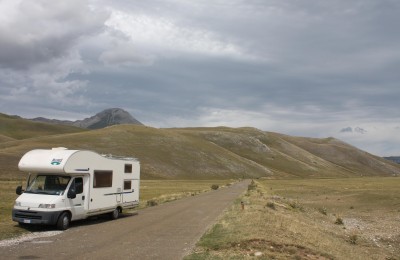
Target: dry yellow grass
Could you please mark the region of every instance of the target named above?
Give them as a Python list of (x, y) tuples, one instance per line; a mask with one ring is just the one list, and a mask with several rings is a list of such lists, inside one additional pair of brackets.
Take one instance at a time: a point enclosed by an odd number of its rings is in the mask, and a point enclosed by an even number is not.
[[(400, 195), (398, 191), (400, 184), (400, 178), (356, 178), (358, 179), (332, 180), (279, 180), (257, 181), (257, 188), (248, 192), (241, 199), (245, 204), (245, 210), (241, 209), (240, 199), (235, 203), (209, 232), (203, 236), (194, 251), (187, 259), (252, 259), (257, 256), (261, 259), (395, 259), (400, 255), (400, 236), (399, 211)], [(344, 225), (339, 225), (334, 223), (339, 216), (343, 219)]]
[(0, 181), (0, 192), (1, 196), (0, 205), (0, 239), (8, 238), (9, 237), (18, 235), (26, 231), (18, 227), (15, 222), (12, 221), (12, 209), (14, 202), (18, 195), (17, 196), (15, 192), (16, 186), (20, 185), (21, 183), (17, 181)]
[[(56, 134), (56, 130), (47, 136), (44, 128), (42, 135), (21, 140), (7, 141), (0, 142), (0, 179), (16, 179), (20, 178), (17, 167), (18, 161), (24, 153), (30, 150), (41, 148), (64, 147), (81, 150), (91, 150), (101, 153), (137, 157), (141, 163), (141, 173), (142, 179), (209, 179), (254, 178), (264, 177), (273, 178), (313, 178), (356, 177), (361, 175), (368, 176), (385, 176), (400, 175), (400, 166), (384, 159), (369, 154), (334, 139), (313, 139), (298, 137), (291, 137), (250, 128), (234, 128), (220, 127), (210, 128), (158, 129), (144, 126), (126, 125), (118, 125), (102, 129), (73, 133)], [(19, 129), (21, 125), (12, 126)]]

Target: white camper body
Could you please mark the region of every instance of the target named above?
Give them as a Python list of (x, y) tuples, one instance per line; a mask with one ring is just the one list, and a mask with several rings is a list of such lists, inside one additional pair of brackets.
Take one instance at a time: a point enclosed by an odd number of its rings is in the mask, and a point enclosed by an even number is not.
[(22, 224), (41, 224), (56, 225), (60, 229), (67, 229), (70, 221), (84, 219), (90, 216), (109, 213), (112, 218), (118, 218), (120, 212), (124, 209), (129, 209), (138, 206), (139, 200), (140, 164), (135, 158), (119, 158), (101, 155), (92, 151), (70, 150), (63, 148), (54, 148), (50, 150), (39, 149), (30, 151), (23, 156), (19, 163), (19, 169), (30, 173), (25, 191), (16, 199), (12, 214), (13, 220)]

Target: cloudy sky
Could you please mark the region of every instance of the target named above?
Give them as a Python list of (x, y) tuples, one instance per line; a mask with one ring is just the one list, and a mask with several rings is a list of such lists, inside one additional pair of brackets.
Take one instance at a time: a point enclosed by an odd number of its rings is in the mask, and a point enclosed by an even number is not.
[(328, 1), (292, 0), (199, 0), (195, 1), (173, 0), (76, 0), (62, 1), (40, 0), (0, 0), (0, 112), (30, 118), (40, 116), (51, 118), (76, 120), (91, 116), (107, 108), (118, 107), (125, 109), (144, 124), (155, 127), (224, 126), (238, 127), (246, 126), (298, 136), (319, 137), (333, 136), (376, 155), (400, 155), (400, 0), (334, 0)]

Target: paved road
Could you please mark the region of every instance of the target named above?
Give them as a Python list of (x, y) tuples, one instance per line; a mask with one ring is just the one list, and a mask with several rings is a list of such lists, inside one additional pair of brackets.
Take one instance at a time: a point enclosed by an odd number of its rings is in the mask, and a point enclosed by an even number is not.
[(157, 206), (141, 210), (135, 215), (126, 216), (114, 221), (97, 221), (89, 220), (81, 222), (59, 235), (51, 237), (37, 239), (12, 246), (0, 247), (0, 259), (141, 259), (181, 259), (188, 254), (205, 231), (215, 222), (218, 217), (247, 187), (249, 181), (243, 181), (229, 187)]

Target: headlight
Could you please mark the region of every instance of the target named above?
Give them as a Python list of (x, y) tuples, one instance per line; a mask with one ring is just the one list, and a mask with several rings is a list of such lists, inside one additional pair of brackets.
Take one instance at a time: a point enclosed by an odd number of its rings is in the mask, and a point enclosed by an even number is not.
[(40, 203), (39, 208), (55, 208), (55, 204), (41, 204)]
[(14, 207), (15, 206), (21, 206), (21, 202), (15, 201)]

